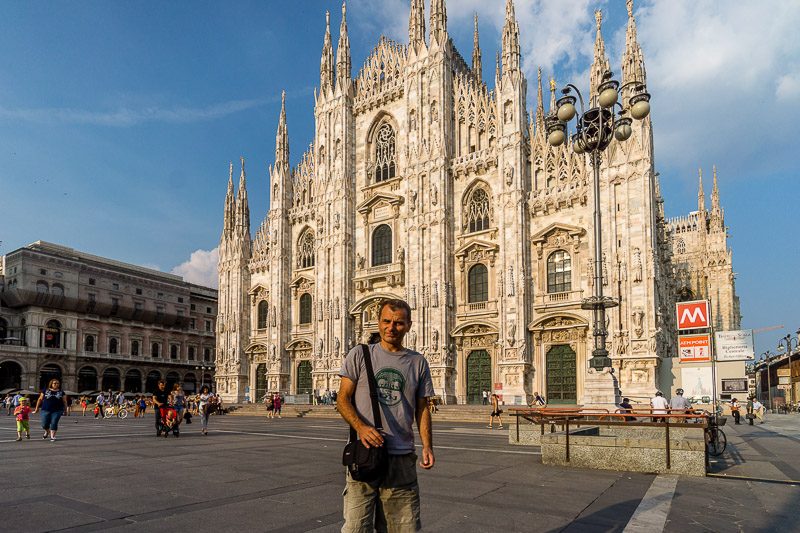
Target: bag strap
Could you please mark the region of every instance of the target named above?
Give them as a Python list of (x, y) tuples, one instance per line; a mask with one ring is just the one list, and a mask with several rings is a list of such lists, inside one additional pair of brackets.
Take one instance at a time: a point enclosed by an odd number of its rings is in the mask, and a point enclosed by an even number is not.
[[(379, 431), (383, 429), (378, 398), (377, 385), (370, 354), (369, 347), (365, 344), (360, 344), (364, 359), (372, 407), (373, 419), (374, 427)], [(358, 438), (355, 429), (350, 426), (350, 442), (354, 442)], [(355, 406), (355, 393), (351, 403)]]

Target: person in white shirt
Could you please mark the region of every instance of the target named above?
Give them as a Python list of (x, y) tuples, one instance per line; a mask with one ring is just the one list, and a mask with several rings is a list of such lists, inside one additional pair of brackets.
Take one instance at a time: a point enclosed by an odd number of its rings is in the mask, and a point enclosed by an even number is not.
[(759, 400), (755, 400), (753, 407), (754, 413), (759, 419), (761, 424), (764, 422), (765, 408), (763, 404)]
[(95, 402), (97, 407), (97, 411), (95, 413), (95, 418), (99, 418), (97, 417), (103, 418), (103, 413), (104, 405), (106, 400), (104, 395), (101, 391), (96, 398)]
[(655, 397), (651, 399), (651, 407), (653, 410), (653, 415), (655, 415), (652, 422), (666, 422), (666, 418), (665, 416), (668, 412), (669, 405), (664, 397), (662, 392), (659, 389), (656, 393)]

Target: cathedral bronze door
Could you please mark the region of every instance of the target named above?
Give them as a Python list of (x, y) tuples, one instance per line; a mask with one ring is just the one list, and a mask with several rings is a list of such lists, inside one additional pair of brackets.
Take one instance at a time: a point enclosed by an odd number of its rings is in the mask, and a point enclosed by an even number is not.
[(312, 377), (311, 373), (312, 367), (310, 360), (299, 361), (297, 368), (297, 387), (296, 394), (310, 394), (312, 391)]
[(551, 347), (546, 356), (546, 384), (547, 388), (546, 397), (548, 403), (577, 404), (577, 370), (576, 355), (569, 345), (557, 345)]
[(482, 391), (487, 390), (491, 391), (491, 357), (487, 351), (483, 350), (478, 350), (470, 353), (466, 361), (467, 371), (467, 403), (478, 404), (482, 403)]
[(252, 401), (260, 402), (268, 392), (268, 388), (267, 371), (266, 364), (262, 363), (257, 365), (256, 370), (256, 388), (255, 395)]

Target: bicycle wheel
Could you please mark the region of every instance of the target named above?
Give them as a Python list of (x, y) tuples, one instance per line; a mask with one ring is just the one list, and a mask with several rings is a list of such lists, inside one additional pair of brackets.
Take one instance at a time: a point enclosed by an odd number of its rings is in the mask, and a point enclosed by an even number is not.
[(122, 409), (117, 413), (118, 418), (123, 419), (124, 419), (128, 416), (128, 412), (126, 409)]
[(726, 436), (722, 430), (716, 428), (711, 431), (711, 436), (709, 440), (709, 454), (714, 456), (718, 456), (722, 454), (725, 450), (727, 445), (727, 441)]
[(103, 411), (103, 415), (105, 419), (111, 418), (115, 415), (113, 407), (108, 407)]

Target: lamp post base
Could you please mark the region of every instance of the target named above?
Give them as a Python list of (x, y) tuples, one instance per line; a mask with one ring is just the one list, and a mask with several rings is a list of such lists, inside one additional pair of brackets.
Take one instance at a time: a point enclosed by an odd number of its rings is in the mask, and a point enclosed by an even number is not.
[(592, 357), (590, 361), (590, 367), (596, 371), (600, 371), (606, 368), (612, 368), (612, 363), (611, 359), (608, 355), (608, 350), (602, 349), (597, 349), (592, 352)]
[(585, 408), (592, 409), (606, 409), (610, 413), (614, 413), (620, 401), (618, 382), (609, 363), (609, 367), (599, 370), (590, 367), (586, 378), (584, 390), (585, 390), (583, 403)]

